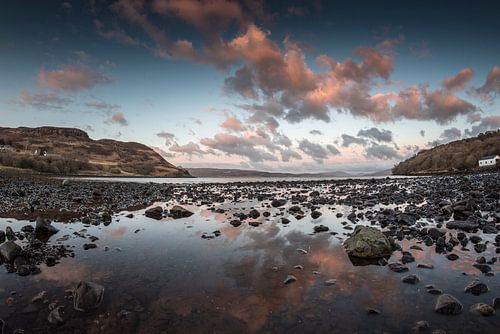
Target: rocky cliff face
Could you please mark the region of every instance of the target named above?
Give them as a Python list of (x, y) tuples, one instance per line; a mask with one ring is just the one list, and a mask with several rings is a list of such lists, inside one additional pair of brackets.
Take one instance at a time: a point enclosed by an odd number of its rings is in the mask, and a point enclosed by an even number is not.
[(454, 172), (479, 170), (478, 161), (481, 157), (491, 155), (500, 155), (500, 130), (484, 133), (476, 137), (459, 140), (435, 147), (428, 150), (421, 151), (413, 157), (396, 165), (393, 169), (393, 174), (400, 175), (411, 175)]
[(21, 127), (17, 128), (0, 128), (0, 145), (8, 145), (15, 148), (15, 152), (8, 152), (0, 153), (0, 165), (58, 174), (133, 176), (175, 177), (190, 176), (188, 172), (169, 163), (152, 149), (142, 144), (133, 142), (125, 142), (108, 139), (96, 140), (91, 139), (86, 132), (73, 128), (44, 127), (34, 128)]
[[(49, 136), (64, 137), (73, 137), (89, 139), (88, 135), (85, 131), (75, 128), (44, 127), (32, 128), (24, 127), (20, 127), (16, 129), (19, 133), (23, 133), (31, 137), (45, 137)], [(6, 132), (10, 128), (0, 128), (0, 133), (5, 130)]]

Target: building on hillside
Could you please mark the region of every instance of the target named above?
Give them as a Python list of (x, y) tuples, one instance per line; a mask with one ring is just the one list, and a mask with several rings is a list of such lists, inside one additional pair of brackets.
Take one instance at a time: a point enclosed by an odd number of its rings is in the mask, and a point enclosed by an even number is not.
[(479, 161), (479, 167), (496, 166), (499, 160), (500, 160), (500, 156), (498, 155), (493, 155), (489, 156), (485, 156), (480, 158)]

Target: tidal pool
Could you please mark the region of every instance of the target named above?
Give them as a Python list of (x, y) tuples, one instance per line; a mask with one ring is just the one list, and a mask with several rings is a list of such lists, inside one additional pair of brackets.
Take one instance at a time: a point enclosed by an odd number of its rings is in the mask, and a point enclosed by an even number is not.
[[(0, 318), (5, 321), (4, 334), (19, 329), (32, 333), (285, 333), (411, 333), (419, 320), (428, 321), (431, 330), (443, 330), (449, 333), (497, 333), (500, 323), (499, 313), (485, 318), (469, 312), (470, 305), (480, 302), (491, 304), (492, 298), (500, 296), (500, 280), (497, 275), (487, 277), (471, 265), (478, 255), (473, 251), (454, 250), (460, 259), (450, 261), (422, 243), (417, 244), (424, 250), (410, 250), (417, 240), (399, 240), (404, 251), (409, 249), (417, 261), (407, 264), (410, 272), (396, 273), (380, 265), (355, 266), (344, 251), (342, 243), (355, 225), (344, 218), (353, 208), (343, 205), (324, 205), (320, 207), (321, 217), (313, 220), (308, 214), (298, 221), (286, 211), (291, 204), (281, 208), (270, 207), (266, 201), (246, 200), (214, 205), (183, 205), (195, 214), (187, 218), (154, 220), (144, 216), (144, 210), (133, 212), (134, 217), (127, 218), (128, 211), (115, 215), (111, 224), (94, 226), (80, 223), (52, 223), (61, 230), (49, 239), (48, 243), (69, 245), (74, 249), (75, 257), (64, 258), (53, 267), (41, 266), (41, 274), (23, 277), (5, 272), (0, 272)], [(74, 311), (69, 291), (81, 280), (96, 282), (105, 287), (104, 301), (97, 310), (87, 313)], [(433, 311), (437, 295), (430, 294), (425, 287), (429, 284), (456, 297), (465, 305), (461, 314), (453, 316), (440, 315)], [(261, 212), (268, 211), (271, 216), (256, 219), (262, 224), (254, 227), (244, 223), (237, 228), (229, 224), (235, 212), (248, 212), (253, 206)], [(54, 327), (47, 321), (50, 303), (64, 307), (64, 324)], [(476, 277), (487, 284), (490, 292), (477, 296), (463, 292), (464, 287)], [(31, 222), (0, 218), (0, 230), (10, 226), (15, 232)], [(401, 278), (408, 274), (417, 274), (421, 281), (414, 285), (402, 283)], [(96, 249), (83, 250), (89, 236), (98, 237)], [(30, 301), (41, 291), (47, 291), (47, 303)], [(313, 233), (313, 227), (320, 224), (330, 227), (328, 232)], [(482, 255), (488, 259), (496, 255), (490, 246)], [(401, 253), (396, 250), (388, 262), (400, 261)], [(288, 275), (294, 275), (297, 280), (289, 284), (283, 284)], [(434, 269), (417, 268), (418, 263), (432, 264)], [(156, 203), (168, 209), (174, 202)], [(483, 235), (484, 239), (493, 242), (494, 235)], [(281, 224), (281, 217), (287, 217), (291, 223)], [(381, 314), (369, 314), (369, 308), (378, 310)], [(498, 274), (499, 264), (493, 264), (493, 271)], [(336, 279), (335, 284), (327, 285), (326, 280)], [(224, 209), (224, 213), (215, 213), (214, 208)], [(366, 219), (356, 223), (370, 225)]]

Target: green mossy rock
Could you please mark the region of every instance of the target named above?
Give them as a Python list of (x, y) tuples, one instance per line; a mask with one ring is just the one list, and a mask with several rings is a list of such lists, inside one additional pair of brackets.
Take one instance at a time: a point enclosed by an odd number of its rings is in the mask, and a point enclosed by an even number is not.
[(356, 227), (351, 236), (344, 242), (344, 246), (348, 255), (351, 256), (368, 259), (379, 258), (389, 256), (392, 254), (392, 247), (388, 238), (379, 230), (373, 227), (357, 226)]

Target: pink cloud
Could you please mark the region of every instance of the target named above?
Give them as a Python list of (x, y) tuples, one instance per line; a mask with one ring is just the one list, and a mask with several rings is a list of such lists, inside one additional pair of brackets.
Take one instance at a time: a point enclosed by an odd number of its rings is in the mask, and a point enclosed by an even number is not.
[(118, 124), (122, 126), (126, 126), (128, 125), (128, 121), (127, 120), (122, 112), (118, 112), (114, 114), (113, 114), (110, 119), (109, 122)]
[(245, 128), (241, 122), (241, 121), (236, 118), (232, 116), (230, 116), (226, 118), (224, 122), (220, 124), (220, 127), (223, 128), (233, 131), (237, 132), (241, 132), (245, 130)]
[(474, 74), (473, 70), (470, 68), (465, 68), (459, 72), (455, 75), (447, 78), (442, 81), (442, 85), (448, 90), (459, 90), (463, 89), (466, 84), (470, 81)]
[(487, 76), (485, 83), (480, 87), (473, 91), (481, 98), (485, 100), (490, 100), (494, 97), (500, 95), (500, 66), (494, 66), (490, 71)]
[(93, 71), (87, 68), (83, 67), (64, 66), (56, 70), (49, 70), (41, 69), (38, 74), (38, 82), (40, 86), (52, 89), (74, 91), (91, 88), (98, 84), (103, 84), (112, 82), (112, 79), (101, 73)]
[(61, 110), (68, 106), (69, 104), (73, 102), (70, 98), (62, 97), (54, 93), (31, 93), (27, 91), (23, 90), (20, 94), (18, 98), (11, 101), (12, 104), (23, 106), (29, 106), (36, 109), (41, 110)]
[(245, 21), (243, 13), (239, 3), (223, 0), (197, 1), (199, 0), (155, 0), (152, 6), (154, 11), (161, 14), (174, 14), (181, 18), (192, 25), (205, 32), (219, 32), (228, 26), (233, 21), (241, 24)]
[[(111, 6), (121, 17), (140, 26), (155, 43), (154, 51), (158, 56), (189, 59), (213, 65), (219, 69), (227, 70), (236, 65), (235, 72), (224, 80), (226, 92), (236, 94), (253, 102), (242, 106), (249, 114), (247, 122), (265, 125), (272, 131), (276, 131), (280, 118), (292, 122), (299, 122), (305, 119), (314, 119), (330, 122), (332, 110), (380, 122), (389, 122), (404, 118), (422, 120), (434, 120), (440, 123), (446, 123), (461, 115), (467, 115), (478, 110), (473, 104), (454, 95), (452, 91), (463, 88), (472, 76), (472, 69), (465, 69), (455, 76), (443, 80), (446, 90), (429, 91), (425, 88), (411, 86), (399, 91), (378, 93), (373, 91), (390, 83), (395, 64), (393, 48), (405, 39), (402, 35), (382, 40), (374, 47), (361, 46), (354, 50), (355, 59), (348, 58), (343, 61), (338, 61), (326, 55), (319, 56), (316, 60), (320, 69), (316, 72), (308, 65), (303, 47), (287, 38), (283, 41), (282, 46), (271, 39), (271, 33), (259, 27), (251, 17), (258, 10), (244, 11), (248, 4), (222, 0), (202, 1), (156, 0), (150, 5), (143, 1), (121, 0)], [(157, 14), (178, 18), (198, 29), (203, 37), (203, 45), (195, 47), (191, 41), (184, 39), (173, 41), (148, 16)], [(481, 90), (483, 95), (495, 91), (495, 71)], [(235, 36), (228, 38), (223, 33), (233, 22), (239, 26)], [(233, 119), (222, 126), (227, 129), (241, 130)]]
[(193, 154), (200, 155), (207, 154), (208, 152), (202, 150), (199, 145), (193, 142), (189, 142), (188, 144), (182, 145), (175, 144), (169, 147), (169, 150), (173, 152), (182, 153), (180, 154), (195, 155)]

